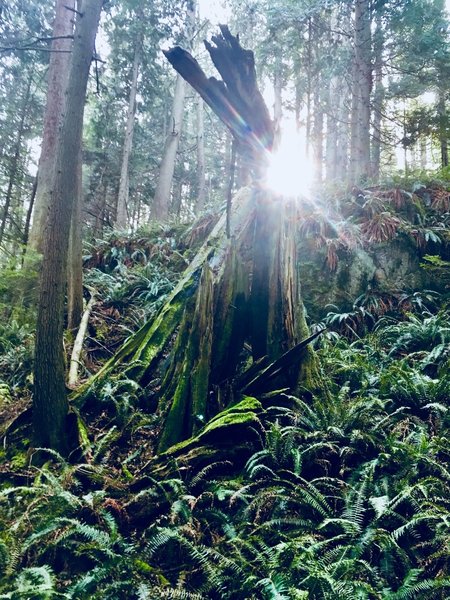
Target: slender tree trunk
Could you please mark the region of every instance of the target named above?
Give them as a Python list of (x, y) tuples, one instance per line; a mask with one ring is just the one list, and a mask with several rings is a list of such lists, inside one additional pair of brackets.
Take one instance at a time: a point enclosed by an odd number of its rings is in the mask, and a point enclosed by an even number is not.
[(307, 57), (307, 63), (306, 67), (307, 75), (307, 88), (306, 111), (306, 155), (308, 158), (310, 154), (311, 134), (311, 118), (312, 112), (311, 108), (312, 90), (312, 20), (309, 16), (308, 23)]
[(372, 73), (371, 56), (371, 30), (370, 5), (369, 0), (355, 0), (354, 47), (351, 128), (351, 142), (350, 173), (351, 183), (358, 183), (370, 176), (370, 98)]
[(375, 182), (379, 182), (381, 157), (381, 138), (382, 112), (385, 93), (383, 81), (383, 69), (382, 71), (383, 59), (384, 37), (382, 26), (381, 12), (378, 12), (376, 18), (376, 31), (374, 36), (375, 74), (375, 88), (373, 102), (373, 132), (371, 157), (372, 163), (371, 174), (372, 178)]
[(330, 182), (335, 182), (337, 174), (337, 154), (338, 132), (339, 104), (340, 101), (339, 86), (338, 78), (334, 77), (330, 80), (329, 88), (326, 95), (327, 101), (326, 134), (326, 179)]
[(446, 99), (446, 95), (445, 90), (440, 87), (438, 91), (438, 111), (440, 127), (439, 128), (440, 151), (441, 157), (441, 165), (443, 168), (448, 166), (449, 162), (448, 155), (448, 127), (447, 122)]
[(341, 93), (339, 101), (338, 114), (337, 141), (337, 151), (336, 172), (336, 176), (339, 181), (347, 181), (349, 163), (349, 145), (350, 129), (349, 125), (350, 119), (349, 109), (350, 101), (350, 96), (345, 85), (341, 89)]
[(64, 314), (64, 296), (67, 272), (68, 243), (74, 202), (73, 190), (77, 187), (78, 168), (77, 159), (80, 155), (84, 109), (88, 77), (103, 0), (83, 0), (77, 20), (67, 90), (66, 105), (56, 152), (57, 160), (46, 235), (43, 244), (43, 260), (39, 296), (36, 335), (33, 411), (34, 441), (35, 446), (52, 448), (64, 454), (68, 453), (70, 446), (67, 429), (68, 403), (65, 385), (65, 359), (63, 346)]
[[(162, 160), (160, 166), (159, 176), (154, 198), (151, 208), (150, 217), (152, 221), (163, 221), (168, 218), (170, 202), (170, 197), (177, 152), (182, 130), (186, 83), (182, 77), (178, 74), (175, 89), (172, 106), (171, 119), (168, 133), (165, 143)], [(187, 4), (186, 31), (186, 36), (189, 47), (192, 42), (192, 37), (195, 21), (196, 1), (190, 0)]]
[(324, 118), (323, 109), (322, 105), (320, 85), (315, 86), (314, 99), (314, 118), (312, 134), (312, 139), (311, 137), (312, 144), (315, 176), (314, 178), (317, 183), (321, 183), (323, 175), (322, 173), (323, 169), (323, 130)]
[(205, 168), (205, 156), (204, 133), (204, 103), (199, 95), (197, 103), (197, 195), (195, 209), (196, 214), (198, 214), (204, 209), (206, 193)]
[(322, 48), (320, 31), (324, 25), (324, 22), (320, 15), (315, 15), (312, 20), (311, 39), (311, 52), (314, 68), (312, 78), (312, 101), (313, 119), (311, 133), (311, 147), (314, 166), (314, 181), (319, 184), (322, 182), (323, 160), (323, 136), (324, 114), (324, 100), (326, 103), (326, 98), (324, 98), (323, 79), (321, 71), (318, 67), (320, 64)]
[(421, 170), (425, 170), (427, 166), (427, 139), (424, 134), (420, 139), (420, 160)]
[(282, 103), (282, 93), (283, 87), (282, 66), (281, 54), (279, 50), (275, 58), (274, 83), (274, 149), (276, 149), (281, 140)]
[(73, 21), (75, 4), (75, 0), (57, 0), (52, 36), (56, 38), (52, 42), (48, 75), (48, 82), (41, 152), (38, 168), (38, 179), (33, 220), (28, 242), (31, 249), (41, 253), (45, 228), (49, 210), (56, 158), (57, 139), (59, 134), (59, 128), (64, 110), (65, 94), (71, 57), (72, 39), (68, 39), (73, 33)]
[(170, 211), (173, 216), (178, 223), (180, 221), (182, 202), (183, 180), (183, 176), (179, 176), (181, 177), (173, 182), (173, 197)]
[(70, 361), (70, 365), (68, 379), (68, 386), (74, 386), (77, 384), (79, 377), (79, 373), (80, 359), (84, 341), (88, 327), (89, 319), (95, 300), (95, 296), (92, 295), (83, 313), (82, 319), (80, 321), (79, 328), (75, 339)]
[(232, 199), (234, 183), (235, 176), (236, 156), (236, 142), (232, 139), (230, 151), (229, 165), (229, 169), (227, 181), (227, 193), (226, 195), (227, 205), (226, 234), (229, 239), (231, 235), (230, 230), (231, 207), (232, 205)]
[(167, 137), (164, 148), (162, 161), (160, 167), (158, 181), (151, 209), (151, 220), (162, 221), (166, 220), (169, 212), (170, 196), (177, 152), (182, 129), (182, 125), (186, 85), (182, 77), (179, 74), (177, 77), (172, 109), (172, 128)]
[[(305, 86), (302, 79), (303, 64), (301, 52), (296, 52), (296, 53), (293, 59), (294, 63), (295, 81), (295, 119), (297, 131), (301, 128), (301, 113), (304, 101), (305, 93)], [(303, 38), (303, 33), (298, 25), (297, 30), (297, 34), (299, 38)], [(299, 45), (300, 49), (302, 47)]]
[(32, 189), (29, 205), (26, 213), (26, 217), (25, 221), (23, 234), (22, 241), (23, 246), (26, 247), (28, 243), (29, 234), (32, 214), (34, 205), (37, 187), (37, 177), (35, 177)]
[(142, 58), (142, 39), (137, 39), (134, 54), (131, 84), (128, 107), (127, 120), (123, 150), (117, 207), (116, 227), (120, 229), (125, 229), (127, 225), (127, 208), (129, 192), (129, 161), (132, 148), (135, 122), (136, 106), (136, 99), (139, 69)]
[(68, 329), (73, 330), (77, 329), (80, 323), (83, 312), (83, 280), (82, 257), (82, 204), (83, 200), (82, 185), (82, 154), (81, 149), (77, 161), (76, 185), (74, 191), (74, 203), (71, 221), (69, 244), (67, 290), (67, 313)]
[(13, 197), (13, 190), (16, 183), (22, 148), (22, 142), (28, 106), (30, 97), (33, 74), (31, 73), (28, 80), (26, 89), (23, 98), (20, 115), (20, 120), (18, 126), (16, 140), (14, 146), (14, 153), (11, 159), (8, 177), (8, 185), (4, 203), (2, 219), (0, 225), (0, 244), (2, 244), (6, 226), (9, 216), (9, 214)]

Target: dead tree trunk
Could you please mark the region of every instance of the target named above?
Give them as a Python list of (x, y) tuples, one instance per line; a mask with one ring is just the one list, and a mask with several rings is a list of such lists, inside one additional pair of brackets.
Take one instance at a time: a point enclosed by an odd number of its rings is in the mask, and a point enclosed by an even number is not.
[[(261, 368), (278, 362), (283, 356), (282, 369), (277, 367), (270, 376), (271, 385), (295, 390), (299, 384), (314, 390), (320, 388), (320, 375), (315, 356), (305, 341), (308, 337), (296, 268), (296, 204), (286, 202), (266, 188), (263, 181), (264, 169), (273, 140), (273, 124), (257, 86), (252, 52), (244, 50), (224, 25), (220, 35), (214, 38), (215, 46), (205, 44), (223, 79), (207, 78), (194, 58), (180, 47), (167, 52), (169, 60), (227, 125), (257, 180), (252, 187), (243, 189), (235, 195), (228, 227), (227, 216), (223, 215), (165, 304), (155, 318), (134, 335), (96, 377), (96, 381), (108, 375), (120, 365), (129, 364), (126, 374), (145, 387), (158, 375), (158, 409), (165, 418), (158, 449), (163, 451), (187, 438), (200, 435), (209, 428), (207, 423), (232, 402), (239, 402), (243, 394), (262, 390), (264, 378), (255, 377)], [(254, 413), (245, 410), (238, 419), (241, 426), (246, 419), (254, 425)], [(253, 360), (252, 378), (242, 364)], [(161, 358), (168, 355), (163, 369)], [(83, 396), (86, 386), (76, 395)]]

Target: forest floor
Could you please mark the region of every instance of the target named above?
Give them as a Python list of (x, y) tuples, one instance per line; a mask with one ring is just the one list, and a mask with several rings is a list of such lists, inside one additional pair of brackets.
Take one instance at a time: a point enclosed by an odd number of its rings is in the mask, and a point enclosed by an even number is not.
[[(228, 409), (237, 414), (252, 414), (252, 427), (206, 431), (179, 451), (157, 455), (155, 450), (162, 423), (157, 410), (158, 376), (144, 390), (122, 371), (101, 382), (78, 406), (82, 448), (69, 461), (48, 450), (45, 465), (33, 466), (30, 450), (33, 331), (32, 309), (22, 306), (1, 329), (0, 402), (3, 444), (0, 455), (0, 598), (23, 599), (59, 598), (114, 599), (201, 598), (210, 599), (442, 599), (450, 597), (450, 453), (449, 446), (450, 348), (448, 223), (450, 198), (447, 184), (428, 183), (418, 186), (393, 186), (354, 191), (341, 201), (340, 211), (348, 223), (351, 212), (362, 245), (388, 244), (399, 236), (409, 236), (436, 286), (423, 290), (378, 290), (343, 311), (323, 309), (320, 321), (310, 324), (313, 330), (326, 325), (328, 329), (313, 342), (330, 392), (319, 396), (301, 389), (296, 397), (279, 390), (242, 400)], [(208, 214), (192, 226), (173, 226), (123, 237), (113, 233), (88, 245), (85, 260), (85, 287), (97, 295), (84, 350), (84, 381), (119, 349), (124, 340), (155, 315), (218, 218)], [(307, 207), (300, 227), (304, 236), (321, 240), (326, 270), (336, 268), (342, 237), (336, 227), (327, 232), (316, 205)], [(68, 351), (73, 340), (67, 335)]]

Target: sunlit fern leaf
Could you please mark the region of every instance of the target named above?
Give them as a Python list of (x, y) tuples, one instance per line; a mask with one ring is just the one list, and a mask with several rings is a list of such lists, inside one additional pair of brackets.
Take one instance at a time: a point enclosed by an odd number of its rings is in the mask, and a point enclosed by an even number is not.
[(0, 598), (15, 600), (23, 599), (49, 600), (53, 598), (63, 598), (66, 596), (57, 592), (55, 585), (55, 577), (51, 568), (47, 564), (39, 567), (32, 567), (26, 568), (19, 572), (14, 582), (15, 589), (8, 593), (0, 595)]
[(278, 572), (270, 577), (263, 578), (257, 582), (255, 586), (261, 592), (263, 600), (289, 600), (290, 596), (288, 595), (289, 588), (289, 584), (286, 577)]
[(165, 587), (160, 587), (154, 586), (150, 587), (141, 583), (137, 591), (139, 600), (207, 600), (207, 597), (201, 594), (179, 589), (172, 589)]
[(432, 597), (432, 592), (445, 589), (450, 589), (450, 578), (446, 577), (434, 579), (419, 579), (422, 573), (422, 569), (410, 569), (401, 585), (396, 591), (386, 590), (383, 591), (383, 600), (416, 600), (420, 599), (427, 600)]
[(216, 461), (209, 464), (202, 468), (192, 479), (190, 483), (191, 486), (196, 486), (204, 482), (208, 483), (208, 479), (214, 470), (219, 469), (221, 470), (226, 468), (232, 466), (233, 462), (225, 460), (223, 461)]

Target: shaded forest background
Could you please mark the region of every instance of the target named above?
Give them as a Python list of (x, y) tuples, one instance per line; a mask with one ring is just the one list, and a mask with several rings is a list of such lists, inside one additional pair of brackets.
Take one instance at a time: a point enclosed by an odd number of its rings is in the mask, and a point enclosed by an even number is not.
[[(307, 154), (313, 164), (315, 182), (327, 184), (377, 182), (379, 177), (448, 166), (448, 20), (443, 0), (426, 2), (325, 2), (229, 3), (233, 20), (229, 24), (233, 33), (240, 33), (242, 44), (255, 50), (259, 77), (277, 123), (289, 115), (288, 128), (300, 127)], [(205, 56), (200, 44), (212, 28), (191, 6), (189, 15), (184, 3), (155, 2), (150, 5), (128, 2), (106, 4), (97, 45), (97, 58), (91, 71), (83, 143), (83, 196), (82, 219), (86, 237), (97, 237), (110, 227), (137, 229), (157, 218), (190, 219), (204, 209), (220, 205), (227, 193), (230, 179), (231, 140), (224, 128), (192, 91), (183, 89), (178, 115), (172, 113), (176, 77), (160, 51), (175, 43), (199, 49), (197, 54)], [(2, 113), (1, 164), (2, 208), (0, 228), (3, 261), (30, 238), (33, 187), (42, 132), (54, 7), (31, 2), (5, 4), (1, 16), (2, 40)], [(176, 137), (171, 181), (161, 183), (162, 150)], [(234, 186), (245, 182), (246, 172), (238, 166)], [(133, 140), (124, 158), (125, 136)]]

